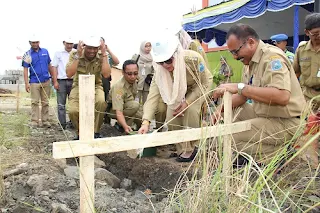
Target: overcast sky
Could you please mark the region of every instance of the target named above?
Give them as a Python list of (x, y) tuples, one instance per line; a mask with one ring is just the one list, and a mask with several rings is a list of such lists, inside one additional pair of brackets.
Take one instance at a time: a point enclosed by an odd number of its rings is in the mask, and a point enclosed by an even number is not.
[(28, 38), (33, 34), (39, 35), (40, 41), (40, 46), (48, 49), (52, 60), (56, 50), (63, 49), (62, 42), (63, 38), (71, 36), (77, 41), (91, 35), (105, 36), (106, 42), (112, 51), (119, 57), (120, 63), (127, 59), (131, 58), (134, 53), (138, 52), (141, 41), (152, 38), (154, 33), (163, 28), (180, 24), (182, 20), (182, 15), (190, 12), (194, 5), (197, 9), (201, 9), (202, 0), (109, 0), (57, 0), (53, 1), (39, 0), (11, 0), (9, 1), (1, 1), (0, 6), (1, 45), (0, 58), (0, 73), (2, 75), (5, 69), (15, 69), (20, 68), (20, 62), (15, 57), (22, 54), (29, 48)]

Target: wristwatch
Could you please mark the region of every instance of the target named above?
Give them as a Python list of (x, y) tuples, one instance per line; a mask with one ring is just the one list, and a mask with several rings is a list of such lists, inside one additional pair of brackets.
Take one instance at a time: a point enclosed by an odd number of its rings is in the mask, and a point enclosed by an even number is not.
[(243, 83), (238, 83), (237, 88), (238, 86), (238, 94), (241, 95), (242, 95), (242, 91), (245, 87), (246, 85)]
[(146, 124), (149, 125), (150, 125), (150, 121), (149, 121), (145, 119), (144, 121), (143, 119), (142, 125)]
[(75, 54), (73, 57), (74, 60), (78, 60), (79, 58), (78, 54)]

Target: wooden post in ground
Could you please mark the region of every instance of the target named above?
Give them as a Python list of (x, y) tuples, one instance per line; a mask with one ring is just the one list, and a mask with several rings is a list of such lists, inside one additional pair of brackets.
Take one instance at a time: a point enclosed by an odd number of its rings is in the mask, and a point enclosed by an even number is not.
[[(231, 160), (232, 156), (231, 143), (231, 135), (226, 135), (224, 136), (223, 145), (223, 173), (225, 180), (225, 187), (227, 194), (229, 193), (230, 183), (230, 172), (232, 164)], [(229, 92), (225, 92), (223, 99), (224, 101), (224, 124), (231, 124), (232, 122), (232, 94)]]
[[(95, 75), (80, 75), (79, 78), (79, 131), (80, 141), (85, 140), (92, 140), (94, 137), (94, 114), (95, 92)], [(80, 213), (90, 213), (95, 212), (94, 207), (94, 155), (80, 157)]]
[(18, 81), (18, 85), (16, 95), (16, 100), (17, 98), (16, 103), (17, 106), (16, 107), (17, 114), (19, 112), (19, 108), (20, 96), (20, 84)]

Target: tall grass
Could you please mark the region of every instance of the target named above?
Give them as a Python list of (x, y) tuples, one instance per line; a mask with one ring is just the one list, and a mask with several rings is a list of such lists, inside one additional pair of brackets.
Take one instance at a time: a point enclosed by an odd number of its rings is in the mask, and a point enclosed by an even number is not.
[[(315, 212), (318, 205), (320, 210), (320, 195), (319, 191), (320, 187), (319, 175), (319, 164), (316, 170), (312, 169), (307, 163), (300, 160), (294, 150), (293, 145), (300, 137), (304, 128), (304, 121), (302, 120), (301, 124), (291, 140), (284, 141), (283, 146), (263, 165), (256, 163), (251, 156), (236, 150), (233, 150), (234, 155), (232, 161), (236, 161), (238, 155), (240, 154), (248, 160), (248, 164), (240, 168), (229, 168), (231, 171), (230, 176), (226, 177), (223, 172), (223, 160), (224, 156), (222, 155), (223, 137), (211, 138), (207, 138), (205, 134), (207, 128), (203, 126), (204, 139), (201, 141), (199, 151), (196, 159), (186, 172), (182, 176), (175, 189), (171, 191), (165, 212), (203, 213), (228, 212), (250, 212)], [(313, 137), (309, 135), (309, 140), (302, 149), (306, 149), (308, 144), (320, 135), (320, 133)], [(284, 162), (291, 162), (282, 169), (279, 175), (278, 170)], [(226, 188), (225, 182), (228, 177), (230, 183), (230, 187)], [(188, 178), (187, 174), (188, 172), (193, 174), (192, 178)]]

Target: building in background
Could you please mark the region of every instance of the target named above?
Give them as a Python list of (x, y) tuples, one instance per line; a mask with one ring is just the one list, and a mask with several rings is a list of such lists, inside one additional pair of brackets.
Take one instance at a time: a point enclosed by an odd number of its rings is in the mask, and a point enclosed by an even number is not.
[(5, 70), (5, 74), (4, 75), (0, 75), (0, 84), (18, 84), (18, 83), (22, 84), (24, 83), (23, 74), (23, 70)]

